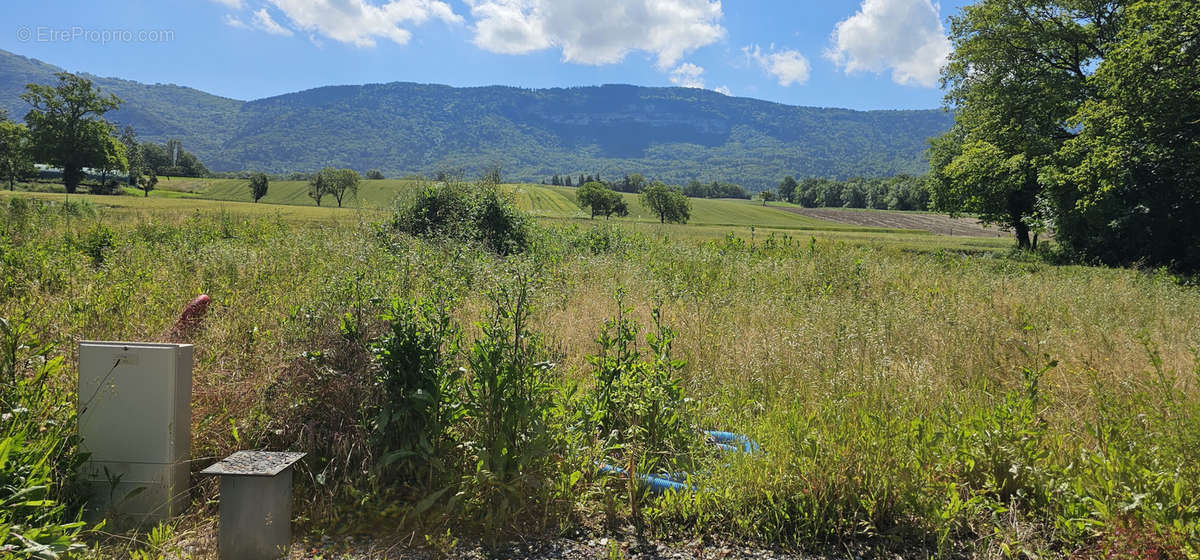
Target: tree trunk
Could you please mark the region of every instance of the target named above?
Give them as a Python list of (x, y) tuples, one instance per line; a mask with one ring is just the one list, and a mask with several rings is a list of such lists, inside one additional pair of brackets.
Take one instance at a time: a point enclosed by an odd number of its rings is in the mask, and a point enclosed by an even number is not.
[(1018, 245), (1019, 249), (1027, 250), (1031, 248), (1030, 231), (1028, 225), (1018, 217), (1014, 216), (1012, 220), (1012, 224)]
[(62, 170), (63, 182), (67, 193), (71, 194), (75, 193), (81, 181), (82, 169), (77, 166), (64, 166)]

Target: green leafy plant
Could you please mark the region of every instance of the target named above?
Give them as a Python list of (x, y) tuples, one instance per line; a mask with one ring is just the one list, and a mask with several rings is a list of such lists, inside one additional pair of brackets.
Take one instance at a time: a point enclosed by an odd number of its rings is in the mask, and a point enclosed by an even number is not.
[(449, 303), (425, 299), (393, 302), (391, 310), (382, 317), (390, 330), (372, 346), (378, 365), (377, 382), (380, 389), (380, 402), (372, 425), (373, 441), (382, 454), (379, 460), (381, 468), (392, 471), (411, 479), (421, 471), (428, 469), (428, 480), (432, 482), (435, 463), (444, 455), (446, 444), (444, 436), (448, 428), (461, 418), (461, 410), (456, 401), (462, 370), (453, 365), (460, 343), (460, 330), (451, 319)]
[(465, 498), (470, 510), (480, 514), (491, 535), (511, 521), (511, 516), (539, 492), (548, 473), (552, 439), (547, 427), (547, 417), (553, 404), (550, 372), (555, 364), (546, 360), (541, 337), (530, 329), (533, 283), (526, 273), (518, 272), (513, 283), (500, 285), (490, 293), (492, 308), (477, 326), (481, 333), (472, 345), (469, 354), (470, 374), (464, 383), (463, 410), (467, 424), (467, 446), (474, 469), (466, 475), (460, 496)]
[[(627, 472), (671, 473), (689, 470), (695, 466), (694, 452), (700, 439), (693, 422), (690, 402), (685, 396), (678, 373), (687, 362), (672, 357), (671, 349), (676, 333), (662, 322), (661, 308), (655, 307), (651, 313), (655, 328), (644, 336), (649, 352), (644, 355), (637, 342), (641, 327), (627, 315), (632, 311), (623, 305), (624, 291), (617, 290), (617, 317), (605, 320), (603, 329), (596, 341), (600, 348), (598, 354), (587, 358), (594, 370), (595, 384), (585, 417), (611, 455), (608, 461), (626, 468)], [(631, 507), (637, 512), (637, 498), (631, 495)]]
[(27, 321), (0, 318), (0, 554), (42, 558), (56, 558), (63, 554), (84, 549), (80, 537), (85, 524), (78, 520), (78, 509), (70, 507), (62, 498), (64, 485), (79, 464), (71, 431), (73, 410), (48, 388), (48, 380), (66, 374), (62, 357), (50, 357), (51, 347), (37, 342)]

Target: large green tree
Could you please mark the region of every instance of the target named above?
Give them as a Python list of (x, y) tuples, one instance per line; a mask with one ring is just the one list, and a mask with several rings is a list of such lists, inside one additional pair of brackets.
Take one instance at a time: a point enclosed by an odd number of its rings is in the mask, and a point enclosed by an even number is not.
[(1033, 247), (1031, 235), (1051, 215), (1042, 200), (1041, 171), (1053, 164), (1058, 149), (1078, 132), (1068, 121), (1092, 94), (1089, 78), (1096, 64), (1103, 59), (1116, 31), (1123, 2), (1107, 0), (981, 0), (950, 19), (950, 37), (955, 48), (942, 74), (948, 106), (955, 111), (956, 121), (953, 129), (933, 142), (930, 152), (932, 196), (937, 210), (974, 213), (986, 220), (1012, 229), (1021, 248)]
[(28, 128), (24, 125), (7, 120), (4, 114), (0, 112), (0, 179), (7, 180), (9, 190), (14, 190), (15, 182), (26, 178), (36, 173), (32, 154), (31, 138)]
[(1112, 264), (1140, 263), (1167, 266), (1188, 272), (1200, 271), (1200, 9), (1192, 0), (1145, 0), (1133, 3), (1123, 12), (1121, 30), (1090, 83), (1096, 95), (1084, 103), (1069, 124), (1081, 132), (1060, 150), (1060, 166), (1046, 176), (1063, 211), (1057, 233), (1059, 240), (1080, 254)]
[(779, 194), (780, 199), (788, 202), (792, 202), (793, 196), (799, 184), (791, 175), (787, 175), (780, 183), (777, 190)]
[(30, 129), (36, 159), (62, 168), (64, 185), (69, 193), (75, 192), (83, 177), (83, 167), (102, 168), (110, 164), (110, 147), (108, 142), (113, 130), (112, 126), (102, 118), (103, 114), (118, 107), (122, 101), (114, 95), (103, 95), (88, 79), (69, 73), (63, 72), (56, 74), (58, 81), (54, 86), (29, 83), (21, 97), (33, 107), (24, 118)]
[(686, 223), (690, 218), (690, 202), (680, 189), (671, 187), (656, 181), (644, 190), (641, 194), (641, 204), (656, 214), (660, 219), (660, 223)]

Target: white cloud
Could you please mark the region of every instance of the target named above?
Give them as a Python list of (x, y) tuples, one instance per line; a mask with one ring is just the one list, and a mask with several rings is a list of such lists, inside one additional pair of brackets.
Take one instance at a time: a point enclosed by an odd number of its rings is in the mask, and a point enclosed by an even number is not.
[(732, 92), (728, 87), (723, 85), (712, 90), (727, 96), (732, 96)]
[(832, 45), (825, 55), (848, 74), (860, 71), (882, 73), (890, 68), (893, 81), (899, 84), (915, 84), (927, 87), (936, 87), (940, 69), (952, 50), (939, 17), (939, 8), (929, 0), (863, 0), (860, 10), (852, 16), (838, 23), (831, 36)]
[(230, 27), (241, 29), (250, 29), (250, 26), (243, 21), (239, 18), (230, 14), (225, 14), (223, 20), (224, 24)]
[(226, 6), (232, 9), (236, 10), (240, 10), (243, 8), (243, 4), (242, 0), (212, 0), (215, 2)]
[(256, 26), (266, 32), (274, 35), (291, 36), (293, 32), (277, 23), (270, 15), (265, 8), (261, 8), (252, 15)]
[(399, 44), (406, 44), (411, 39), (411, 32), (400, 25), (405, 24), (420, 24), (431, 19), (438, 19), (451, 23), (461, 22), (462, 18), (445, 2), (438, 0), (394, 0), (378, 4), (363, 0), (270, 0), (297, 28), (341, 42), (363, 47), (372, 47), (376, 45), (376, 38), (384, 38)]
[(670, 71), (670, 81), (674, 84), (690, 88), (705, 88), (705, 83), (702, 75), (704, 72), (704, 68), (692, 63), (684, 63)]
[(497, 0), (467, 0), (475, 20), (475, 44), (488, 51), (507, 54), (522, 54), (549, 48), (560, 48), (565, 62), (595, 65), (619, 63), (631, 51), (641, 51), (654, 55), (659, 69), (665, 71), (678, 63), (685, 54), (720, 40), (726, 31), (719, 23), (723, 15), (720, 0)]
[(742, 50), (749, 60), (754, 62), (778, 80), (779, 84), (786, 87), (793, 84), (802, 85), (808, 81), (810, 72), (810, 65), (808, 60), (801, 52), (794, 50), (787, 50), (775, 51), (773, 44), (770, 49), (774, 52), (764, 53), (758, 45), (744, 46)]

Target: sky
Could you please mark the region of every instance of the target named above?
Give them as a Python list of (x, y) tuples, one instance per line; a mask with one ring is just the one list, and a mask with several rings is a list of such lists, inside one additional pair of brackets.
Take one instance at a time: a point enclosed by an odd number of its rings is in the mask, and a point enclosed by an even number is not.
[(173, 83), (232, 98), (250, 100), (323, 86), (401, 81), (465, 86), (504, 85), (531, 88), (584, 86), (617, 83), (651, 86), (700, 87), (739, 97), (751, 97), (793, 105), (871, 109), (922, 109), (942, 106), (937, 73), (950, 50), (945, 21), (968, 2), (961, 0), (764, 0), (58, 0), (6, 1), (0, 7), (0, 48), (75, 71), (152, 83)]

